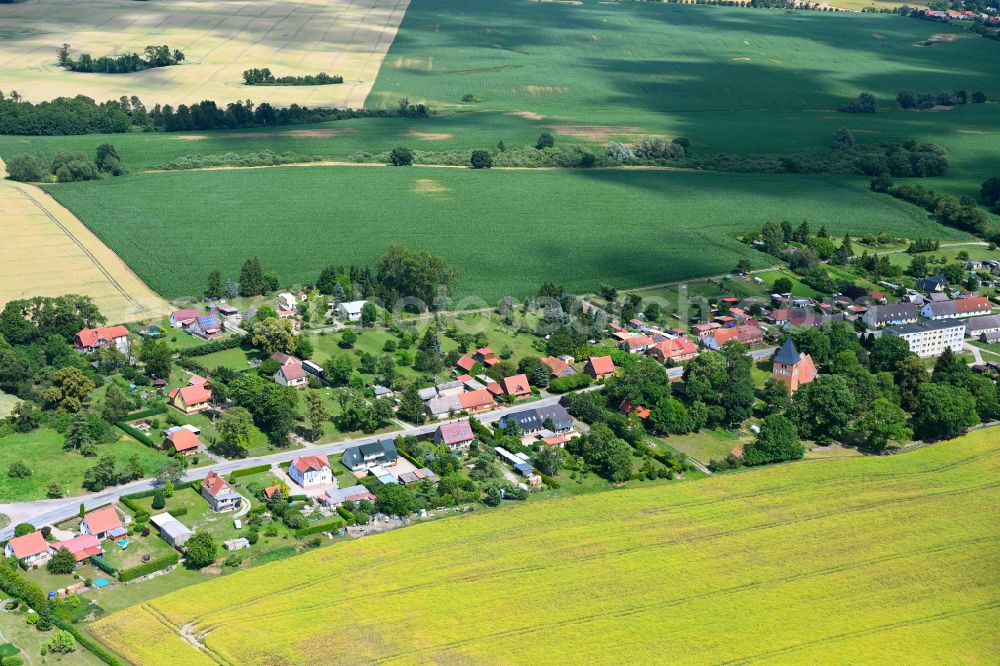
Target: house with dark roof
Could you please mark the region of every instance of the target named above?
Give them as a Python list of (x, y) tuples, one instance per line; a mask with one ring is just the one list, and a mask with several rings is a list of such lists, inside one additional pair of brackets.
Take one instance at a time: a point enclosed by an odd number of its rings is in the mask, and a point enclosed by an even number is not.
[(973, 317), (965, 321), (966, 335), (971, 337), (978, 338), (983, 335), (1000, 334), (1000, 315), (990, 315), (986, 316)]
[(499, 429), (505, 429), (509, 422), (516, 423), (520, 431), (525, 434), (531, 434), (544, 430), (546, 421), (550, 421), (550, 430), (557, 433), (571, 431), (573, 424), (573, 419), (563, 405), (553, 405), (528, 409), (505, 415), (498, 420), (497, 424)]
[(382, 465), (390, 465), (396, 461), (399, 456), (393, 438), (388, 438), (352, 447), (345, 450), (341, 458), (342, 464), (353, 472), (365, 470)]
[(918, 318), (917, 308), (914, 304), (906, 303), (883, 305), (872, 305), (861, 317), (862, 321), (870, 328), (877, 328), (889, 325), (902, 325), (916, 322)]
[(209, 339), (218, 336), (221, 332), (221, 324), (218, 318), (213, 315), (203, 315), (198, 317), (186, 327), (186, 331), (191, 334), (205, 339)]
[(453, 423), (443, 424), (435, 431), (434, 440), (436, 444), (444, 444), (452, 451), (468, 448), (475, 438), (471, 425), (468, 419), (464, 419)]
[(939, 274), (934, 276), (924, 278), (917, 281), (916, 286), (918, 290), (929, 292), (940, 292), (944, 290), (948, 283), (948, 280), (942, 275)]
[(772, 359), (772, 377), (784, 383), (789, 393), (793, 393), (803, 385), (814, 381), (818, 374), (813, 360), (810, 355), (798, 352), (790, 335)]

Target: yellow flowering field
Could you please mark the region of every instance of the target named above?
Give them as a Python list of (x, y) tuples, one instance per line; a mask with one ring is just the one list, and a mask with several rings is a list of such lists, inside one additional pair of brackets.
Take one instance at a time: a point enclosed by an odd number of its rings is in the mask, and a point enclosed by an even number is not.
[(1000, 531), (994, 518), (1000, 495), (1000, 430), (990, 429), (900, 456), (809, 461), (689, 482), (534, 503), (452, 518), (305, 554), (176, 592), (100, 620), (91, 628), (100, 639), (136, 664), (596, 663), (947, 663), (990, 662), (1000, 647)]

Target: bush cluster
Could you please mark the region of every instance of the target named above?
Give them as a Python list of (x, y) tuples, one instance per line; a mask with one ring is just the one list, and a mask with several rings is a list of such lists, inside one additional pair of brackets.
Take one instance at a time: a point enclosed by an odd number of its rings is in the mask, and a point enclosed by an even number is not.
[(268, 150), (258, 152), (244, 153), (230, 153), (207, 155), (193, 154), (180, 157), (166, 163), (153, 167), (160, 170), (180, 170), (217, 167), (249, 167), (272, 166), (321, 161), (324, 157), (315, 155), (305, 155), (288, 151), (280, 153)]
[(58, 151), (50, 162), (36, 155), (24, 154), (13, 157), (8, 164), (9, 177), (13, 180), (23, 182), (50, 182), (53, 178), (59, 182), (71, 182), (101, 179), (106, 176), (121, 176), (127, 172), (114, 146), (110, 144), (102, 144), (97, 148), (96, 159), (90, 160), (82, 151)]
[(243, 77), (246, 85), (267, 86), (295, 86), (341, 84), (345, 80), (339, 75), (332, 76), (322, 72), (314, 75), (274, 77), (269, 68), (254, 68), (243, 71)]

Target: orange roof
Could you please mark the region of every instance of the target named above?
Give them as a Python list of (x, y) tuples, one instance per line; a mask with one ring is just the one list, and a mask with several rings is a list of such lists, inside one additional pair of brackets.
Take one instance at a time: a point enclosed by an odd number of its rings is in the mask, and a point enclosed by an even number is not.
[(955, 301), (957, 312), (962, 313), (988, 311), (992, 309), (991, 301), (984, 297), (979, 296), (960, 299)]
[(128, 336), (128, 330), (124, 325), (104, 328), (84, 328), (76, 335), (76, 339), (82, 347), (92, 347), (97, 343), (99, 339), (112, 340), (116, 338)]
[(557, 435), (550, 437), (544, 438), (542, 441), (547, 444), (554, 445), (562, 444), (570, 440), (566, 435)]
[(487, 388), (474, 391), (466, 392), (459, 396), (461, 405), (463, 409), (476, 408), (486, 406), (492, 406), (494, 402), (493, 396)]
[(628, 338), (624, 342), (627, 347), (632, 348), (651, 345), (653, 341), (652, 337), (648, 335), (641, 335)]
[(220, 492), (229, 487), (228, 483), (219, 475), (214, 471), (209, 471), (202, 483), (202, 487), (207, 490), (212, 497), (216, 497)]
[(186, 405), (195, 405), (209, 401), (212, 395), (211, 390), (202, 385), (190, 385), (172, 390), (170, 397), (172, 398), (179, 393), (181, 398)]
[(500, 383), (494, 381), (487, 385), (486, 388), (491, 394), (498, 396), (503, 394), (503, 389)]
[(526, 395), (531, 393), (529, 382), (525, 374), (520, 374), (506, 377), (502, 380), (504, 392), (508, 395), (513, 396), (519, 396)]
[(458, 367), (470, 373), (476, 362), (469, 355), (465, 355), (460, 358), (456, 364)]
[(185, 428), (181, 428), (168, 435), (165, 439), (172, 444), (177, 452), (183, 452), (195, 449), (200, 445), (200, 439), (195, 433)]
[(467, 382), (474, 381), (474, 379), (471, 375), (467, 374), (461, 374), (463, 375), (459, 375), (456, 379), (461, 382), (465, 383)]
[(651, 413), (651, 409), (641, 406), (633, 406), (627, 398), (621, 402), (619, 409), (621, 412), (627, 414), (634, 413), (641, 419), (645, 419), (649, 417)]
[(740, 447), (736, 447), (731, 450), (731, 454), (735, 457), (742, 457), (743, 453), (743, 449)]
[(321, 470), (325, 467), (329, 467), (328, 458), (324, 455), (318, 455), (314, 456), (305, 456), (294, 459), (292, 464), (300, 472), (304, 473), (311, 470)]
[(683, 356), (697, 353), (698, 348), (692, 341), (686, 338), (676, 338), (664, 340), (654, 346), (654, 350), (657, 350), (667, 359), (679, 356)]
[(541, 358), (541, 363), (547, 366), (553, 375), (559, 375), (572, 368), (571, 366), (561, 359), (551, 356)]
[(44, 552), (48, 550), (49, 546), (42, 535), (40, 531), (35, 531), (12, 539), (8, 542), (15, 556), (20, 559), (33, 556)]
[(94, 535), (86, 534), (63, 541), (57, 542), (53, 547), (57, 550), (65, 548), (75, 555), (76, 561), (81, 561), (92, 555), (98, 555), (102, 553), (100, 542)]
[(587, 363), (588, 368), (596, 375), (611, 374), (616, 370), (612, 358), (609, 356), (601, 356), (599, 357), (590, 357)]
[(121, 519), (113, 506), (108, 506), (85, 514), (84, 520), (87, 524), (89, 531), (95, 534), (103, 533), (118, 527), (122, 527)]

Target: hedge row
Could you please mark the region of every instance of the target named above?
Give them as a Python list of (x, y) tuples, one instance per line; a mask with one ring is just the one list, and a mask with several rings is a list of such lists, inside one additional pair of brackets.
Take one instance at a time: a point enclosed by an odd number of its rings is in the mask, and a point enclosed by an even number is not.
[(586, 387), (591, 385), (593, 381), (591, 377), (583, 372), (578, 374), (572, 375), (551, 380), (548, 387), (549, 392), (558, 394)]
[(303, 537), (328, 531), (336, 531), (343, 527), (345, 521), (338, 519), (334, 519), (324, 522), (320, 522), (299, 530), (295, 531), (295, 537)]
[(554, 490), (560, 488), (560, 483), (552, 477), (536, 470), (536, 473), (538, 473), (544, 483)]
[(230, 476), (233, 478), (238, 478), (255, 474), (267, 471), (271, 469), (271, 465), (265, 464), (233, 471)]
[(186, 515), (188, 512), (188, 507), (182, 507), (180, 508), (166, 511), (168, 514), (176, 518)]
[(198, 346), (185, 349), (179, 352), (179, 357), (184, 358), (200, 356), (211, 354), (217, 352), (240, 347), (242, 343), (242, 336), (233, 336), (231, 337), (212, 341)]
[(661, 451), (653, 448), (640, 441), (632, 445), (638, 451), (653, 458), (675, 472), (679, 472), (683, 471), (683, 464), (675, 458), (667, 455)]
[(118, 575), (120, 582), (128, 582), (178, 563), (180, 558), (178, 552), (172, 552), (164, 556), (150, 561), (132, 568), (121, 570)]
[(118, 570), (108, 564), (100, 557), (94, 556), (90, 556), (89, 561), (96, 567), (102, 571), (112, 576), (117, 576)]
[(81, 645), (93, 654), (99, 659), (110, 666), (125, 666), (124, 662), (118, 659), (115, 655), (89, 636), (80, 631), (73, 625), (58, 617), (53, 617), (53, 624), (60, 629), (68, 632), (73, 635), (79, 645)]
[(168, 411), (166, 407), (161, 405), (162, 406), (151, 407), (147, 409), (129, 414), (126, 416), (125, 420), (130, 421), (159, 415), (167, 412)]
[(346, 525), (352, 525), (356, 522), (353, 514), (343, 506), (337, 506), (337, 512), (344, 520)]
[(309, 499), (308, 495), (300, 494), (295, 495), (290, 495), (288, 499), (290, 501), (306, 501)]

